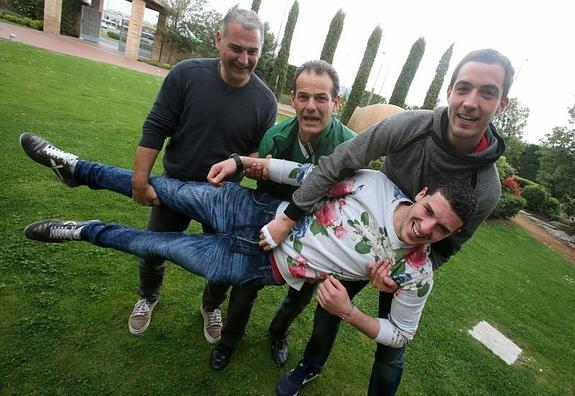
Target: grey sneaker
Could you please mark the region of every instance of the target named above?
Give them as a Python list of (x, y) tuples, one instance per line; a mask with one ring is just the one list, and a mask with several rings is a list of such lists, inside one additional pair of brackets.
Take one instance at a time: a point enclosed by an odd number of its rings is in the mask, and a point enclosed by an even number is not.
[(129, 330), (131, 334), (137, 335), (143, 333), (148, 327), (150, 323), (151, 319), (152, 312), (154, 308), (158, 301), (150, 301), (144, 298), (140, 298), (134, 306), (134, 308), (129, 318), (128, 325)]
[(27, 226), (24, 231), (26, 238), (43, 242), (52, 243), (57, 243), (81, 240), (80, 232), (84, 226), (93, 222), (98, 222), (98, 220), (82, 221), (66, 221), (55, 219), (49, 219), (36, 222)]
[(221, 336), (222, 322), (221, 309), (215, 309), (210, 312), (204, 310), (203, 306), (201, 306), (200, 311), (202, 315), (204, 323), (204, 334), (205, 338), (208, 343), (215, 343), (221, 340)]
[(20, 143), (24, 151), (30, 158), (36, 162), (52, 169), (58, 178), (65, 184), (70, 187), (76, 187), (80, 185), (74, 178), (73, 174), (73, 170), (78, 158), (76, 155), (66, 152), (56, 147), (46, 140), (32, 133), (24, 133), (20, 135)]

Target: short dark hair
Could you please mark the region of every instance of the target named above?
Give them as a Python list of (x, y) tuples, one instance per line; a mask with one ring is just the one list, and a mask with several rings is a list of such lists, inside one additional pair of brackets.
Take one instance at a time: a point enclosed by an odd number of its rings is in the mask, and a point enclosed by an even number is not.
[(264, 38), (264, 33), (263, 24), (257, 13), (254, 12), (254, 11), (242, 9), (236, 5), (230, 9), (228, 11), (223, 20), (222, 25), (220, 29), (222, 37), (226, 37), (228, 31), (228, 27), (230, 23), (237, 23), (243, 28), (247, 30), (259, 30), (261, 37), (262, 43)]
[(464, 184), (459, 181), (449, 180), (451, 181), (443, 181), (428, 187), (427, 195), (431, 195), (438, 191), (448, 201), (451, 207), (460, 220), (465, 224), (472, 220), (477, 210), (478, 202), (475, 194), (471, 186)]
[(327, 62), (323, 60), (313, 60), (306, 62), (297, 68), (294, 76), (293, 85), (292, 89), (295, 94), (296, 90), (296, 83), (297, 79), (304, 71), (307, 72), (313, 71), (317, 74), (322, 74), (326, 73), (330, 78), (332, 82), (332, 95), (334, 99), (338, 96), (340, 87), (339, 82), (339, 78), (337, 73), (333, 66)]
[(494, 49), (483, 49), (479, 50), (476, 50), (469, 53), (458, 63), (453, 72), (449, 86), (453, 88), (460, 70), (466, 63), (472, 62), (476, 62), (490, 64), (498, 64), (503, 67), (505, 74), (502, 96), (502, 98), (507, 97), (513, 81), (515, 71), (509, 59), (498, 51)]

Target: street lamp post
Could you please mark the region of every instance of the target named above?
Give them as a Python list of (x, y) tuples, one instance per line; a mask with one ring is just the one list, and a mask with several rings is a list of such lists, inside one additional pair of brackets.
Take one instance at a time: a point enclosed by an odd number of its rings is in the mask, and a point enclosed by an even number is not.
[[(379, 67), (378, 72), (371, 91), (367, 101), (367, 105), (370, 105), (372, 100), (375, 88), (379, 79), (380, 74), (383, 66), (383, 62), (382, 62)], [(383, 51), (380, 53), (385, 56), (387, 54)], [(384, 78), (384, 83), (387, 76), (387, 72)]]

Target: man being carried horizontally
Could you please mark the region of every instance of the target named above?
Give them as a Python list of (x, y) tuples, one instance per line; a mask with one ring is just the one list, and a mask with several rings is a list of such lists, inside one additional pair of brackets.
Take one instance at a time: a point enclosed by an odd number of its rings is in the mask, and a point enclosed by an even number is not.
[[(321, 280), (340, 288), (339, 279), (369, 279), (368, 269), (373, 262), (387, 259), (392, 265), (392, 277), (400, 287), (392, 300), (391, 316), (385, 319), (372, 318), (356, 309), (347, 298), (334, 307), (341, 317), (378, 342), (389, 346), (402, 346), (414, 336), (425, 302), (431, 291), (433, 279), (432, 265), (427, 253), (429, 245), (455, 233), (474, 215), (477, 203), (471, 189), (458, 183), (448, 183), (420, 191), (412, 203), (383, 173), (369, 170), (358, 171), (332, 188), (318, 211), (302, 218), (288, 238), (270, 252), (264, 252), (259, 246), (261, 228), (285, 209), (287, 203), (267, 194), (260, 194), (233, 183), (223, 183), (224, 178), (245, 168), (262, 167), (274, 181), (299, 185), (313, 167), (283, 160), (261, 159), (234, 155), (229, 159), (214, 165), (208, 175), (208, 180), (221, 189), (204, 182), (185, 182), (161, 176), (149, 178), (162, 204), (213, 227), (215, 234), (194, 235), (176, 232), (157, 232), (136, 230), (95, 220), (84, 222), (53, 220), (43, 220), (30, 225), (24, 230), (27, 238), (44, 242), (87, 241), (98, 246), (116, 249), (142, 257), (157, 257), (170, 260), (188, 270), (212, 281), (245, 284), (280, 285), (286, 283), (295, 288), (300, 288), (304, 282)], [(125, 170), (79, 159), (73, 154), (64, 152), (38, 136), (26, 133), (21, 136), (21, 144), (28, 156), (37, 162), (53, 169), (63, 182), (69, 186), (86, 185), (93, 189), (106, 189), (130, 197), (132, 171)]]

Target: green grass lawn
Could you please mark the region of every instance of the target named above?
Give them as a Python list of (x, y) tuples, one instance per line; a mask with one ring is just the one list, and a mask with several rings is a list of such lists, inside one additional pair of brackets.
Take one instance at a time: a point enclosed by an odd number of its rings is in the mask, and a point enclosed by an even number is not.
[[(17, 138), (22, 131), (34, 131), (82, 157), (130, 168), (143, 121), (162, 82), (156, 77), (0, 40), (0, 135), (4, 144), (0, 174), (0, 395), (68, 395), (89, 394), (124, 395), (272, 395), (278, 379), (299, 361), (312, 324), (313, 309), (309, 308), (297, 319), (290, 337), (290, 360), (285, 368), (276, 368), (270, 360), (266, 326), (285, 293), (285, 288), (268, 288), (260, 292), (244, 341), (239, 345), (228, 368), (216, 373), (207, 365), (212, 347), (204, 341), (199, 310), (204, 280), (170, 264), (151, 326), (143, 336), (135, 337), (127, 331), (127, 318), (137, 297), (138, 274), (135, 257), (85, 244), (51, 245), (26, 241), (21, 232), (28, 223), (45, 218), (100, 219), (144, 228), (149, 210), (108, 192), (64, 188), (48, 170), (30, 161), (20, 150)], [(484, 224), (459, 255), (437, 273), (436, 282), (417, 335), (408, 350), (400, 395), (575, 395), (575, 267), (517, 227), (504, 222)], [(333, 354), (319, 379), (308, 385), (301, 395), (365, 395), (375, 343), (343, 324)], [(466, 333), (481, 320), (485, 320), (514, 340), (524, 351), (522, 358), (511, 368)], [(368, 288), (356, 298), (358, 306), (373, 313), (377, 312), (377, 294)]]

